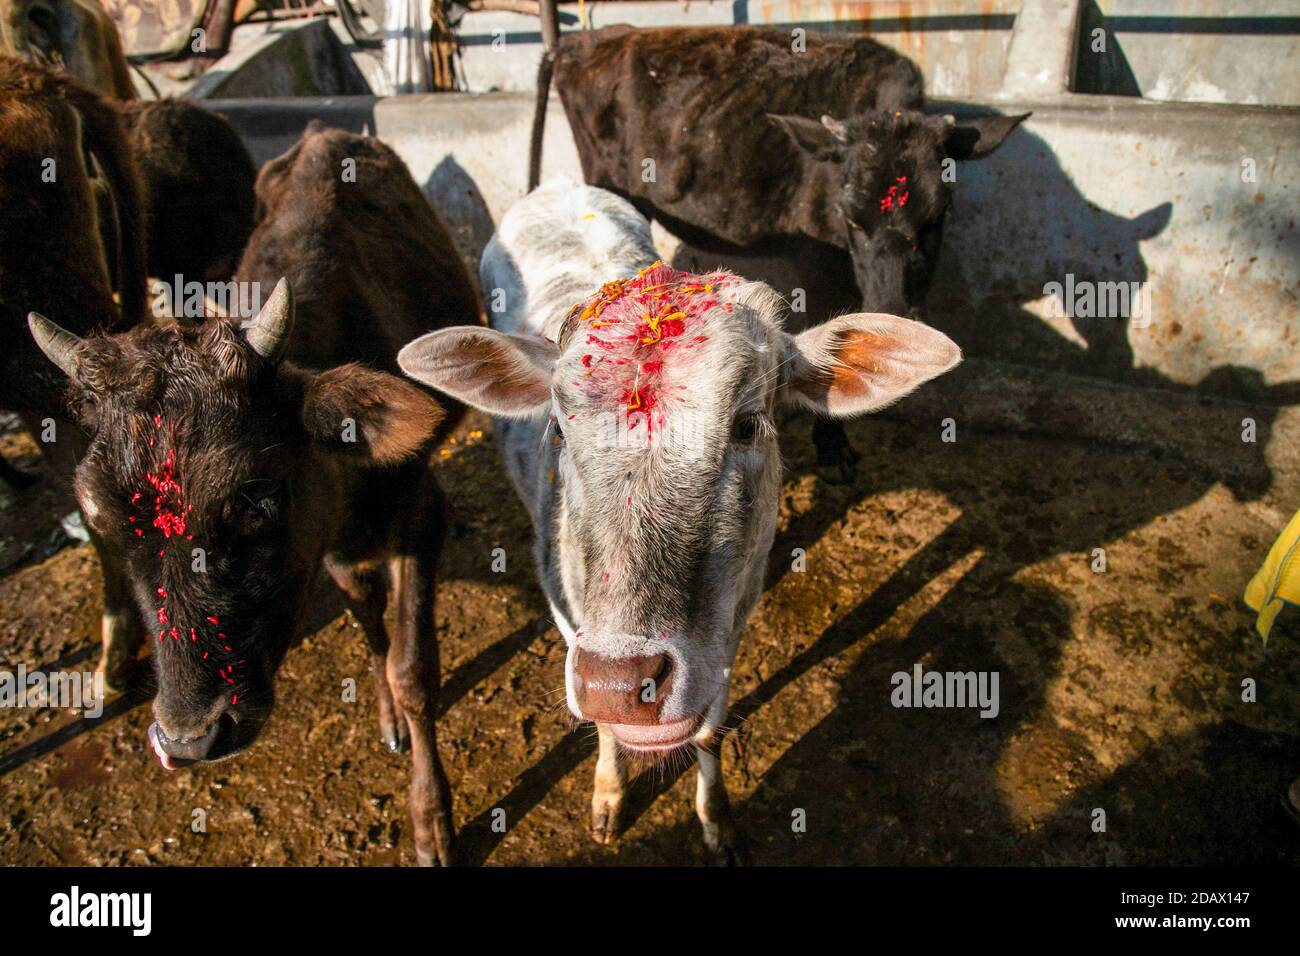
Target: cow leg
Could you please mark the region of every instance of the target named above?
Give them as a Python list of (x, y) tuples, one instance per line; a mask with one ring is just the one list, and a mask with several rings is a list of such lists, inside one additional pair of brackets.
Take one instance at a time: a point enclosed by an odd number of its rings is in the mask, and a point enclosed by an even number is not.
[(398, 555), (390, 562), (390, 601), (397, 609), (396, 637), (387, 655), (387, 674), (390, 687), (409, 728), (413, 763), (410, 799), (410, 808), (414, 825), (417, 857), (421, 866), (450, 865), (454, 862), (455, 836), (452, 822), (450, 787), (438, 753), (436, 730), (437, 699), (440, 687), (440, 661), (434, 626), (436, 558), (444, 529), (440, 526), (432, 542), (419, 542), (419, 553)]
[(383, 570), (370, 566), (331, 563), (327, 559), (326, 568), (344, 594), (350, 611), (361, 627), (371, 653), (371, 671), (378, 704), (381, 741), (392, 752), (404, 752), (409, 749), (410, 739), (405, 720), (393, 698), (386, 669), (390, 642), (384, 620), (388, 599), (388, 579)]
[(134, 604), (120, 554), (105, 545), (98, 535), (91, 531), (90, 536), (101, 566), (103, 590), (103, 606), (101, 620), (101, 657), (96, 669), (103, 677), (105, 693), (119, 693), (126, 690), (134, 672), (139, 650), (144, 640), (144, 628), (137, 608)]
[(698, 758), (698, 770), (696, 796), (696, 810), (703, 829), (704, 842), (718, 864), (732, 866), (741, 862), (740, 844), (721, 770), (721, 750), (722, 734), (718, 733), (705, 742), (697, 740), (695, 744)]
[(837, 483), (850, 483), (853, 479), (855, 469), (860, 457), (849, 441), (842, 420), (819, 417), (814, 418), (812, 437), (817, 456), (818, 465), (826, 471), (828, 479)]
[(620, 814), (627, 781), (626, 768), (619, 754), (616, 738), (606, 723), (596, 723), (600, 742), (595, 773), (592, 806), (592, 834), (597, 843), (610, 844), (617, 840), (619, 833)]

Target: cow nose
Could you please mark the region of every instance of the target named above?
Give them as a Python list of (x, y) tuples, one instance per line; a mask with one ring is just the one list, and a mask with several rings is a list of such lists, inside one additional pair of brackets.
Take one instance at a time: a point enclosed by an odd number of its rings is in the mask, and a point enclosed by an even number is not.
[(657, 725), (663, 700), (667, 697), (671, 688), (674, 669), (671, 659), (665, 654), (616, 658), (609, 658), (578, 649), (574, 653), (575, 695), (579, 711), (584, 719), (607, 723), (645, 725)]
[(228, 707), (219, 705), (213, 710), (184, 715), (172, 713), (155, 701), (155, 721), (149, 729), (148, 736), (157, 756), (169, 767), (204, 760), (216, 756), (225, 749), (225, 744), (234, 732), (235, 720)]

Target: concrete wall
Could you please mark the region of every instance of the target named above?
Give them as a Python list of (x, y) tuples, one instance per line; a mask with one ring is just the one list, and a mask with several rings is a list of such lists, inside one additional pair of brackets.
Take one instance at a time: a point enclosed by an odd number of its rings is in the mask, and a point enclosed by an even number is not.
[[(1286, 159), (1300, 136), (1300, 111), (1158, 105), (1120, 98), (1088, 98), (1087, 102), (1008, 101), (998, 106), (1010, 112), (1033, 109), (1035, 115), (992, 158), (959, 166), (956, 199), (932, 300), (932, 321), (952, 332), (967, 350), (1037, 365), (1151, 384), (1199, 384), (1219, 394), (1258, 396), (1267, 385), (1300, 379), (1296, 301), (1300, 294), (1300, 239), (1296, 234), (1297, 175)], [(468, 259), (474, 260), (500, 216), (523, 192), (532, 100), (525, 94), (444, 95), (214, 103), (245, 136), (259, 163), (288, 148), (311, 117), (381, 137), (399, 152), (430, 199), (454, 226)], [(1061, 298), (1044, 291), (1051, 282), (1064, 284), (1073, 282), (1140, 282), (1149, 287), (1151, 319), (1093, 319), (1052, 315)], [(548, 114), (543, 174), (581, 177), (563, 110), (554, 98)], [(1254, 160), (1255, 182), (1242, 181), (1243, 160)], [(962, 113), (973, 107), (951, 101), (935, 105)], [(661, 233), (660, 250), (671, 257), (675, 243)]]
[[(624, 23), (639, 26), (765, 25), (810, 31), (842, 31), (868, 34), (906, 54), (922, 67), (930, 95), (959, 96), (999, 88), (1019, 0), (939, 0), (935, 3), (845, 0), (694, 0), (690, 2), (588, 3), (585, 8), (592, 28)], [(538, 19), (532, 16), (501, 12), (468, 13), (457, 28), (463, 51), (457, 62), (458, 77), (465, 92), (533, 90), (541, 51)], [(578, 3), (563, 3), (559, 5), (562, 33), (580, 29)]]
[(331, 17), (252, 25), (237, 30), (231, 52), (196, 80), (185, 95), (195, 99), (323, 96), (368, 93), (372, 91), (350, 53), (340, 41)]
[(1090, 0), (1083, 4), (1075, 91), (1136, 96), (1167, 101), (1300, 106), (1300, 5), (1293, 0)]

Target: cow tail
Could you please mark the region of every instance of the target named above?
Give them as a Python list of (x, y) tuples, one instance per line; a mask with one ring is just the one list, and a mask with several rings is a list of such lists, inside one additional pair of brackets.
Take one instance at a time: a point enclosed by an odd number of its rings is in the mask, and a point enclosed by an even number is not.
[(549, 89), (554, 67), (554, 54), (550, 51), (544, 51), (539, 66), (535, 110), (531, 132), (528, 179), (528, 191), (535, 189), (539, 183), (541, 168), (543, 135), (549, 94)]
[(528, 183), (528, 191), (533, 190), (539, 184), (540, 178), (543, 134), (550, 87), (559, 38), (558, 13), (557, 0), (540, 0), (539, 11), (543, 50), (538, 72), (536, 101), (530, 141)]

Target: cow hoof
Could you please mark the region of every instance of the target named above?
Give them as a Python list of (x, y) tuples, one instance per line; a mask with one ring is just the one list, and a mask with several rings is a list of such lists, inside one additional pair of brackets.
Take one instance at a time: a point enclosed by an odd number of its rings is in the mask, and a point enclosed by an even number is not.
[(713, 865), (729, 867), (744, 866), (746, 861), (740, 838), (734, 826), (729, 823), (703, 823), (704, 842)]
[(605, 845), (611, 845), (617, 842), (619, 834), (619, 821), (621, 802), (607, 800), (597, 803), (593, 803), (592, 816), (592, 837), (598, 843)]
[(454, 845), (440, 848), (426, 850), (417, 847), (416, 852), (418, 865), (422, 867), (451, 867), (455, 865), (455, 850)]
[(392, 753), (405, 753), (409, 751), (411, 745), (409, 728), (403, 716), (399, 714), (385, 718), (382, 714), (380, 719), (381, 743)]

